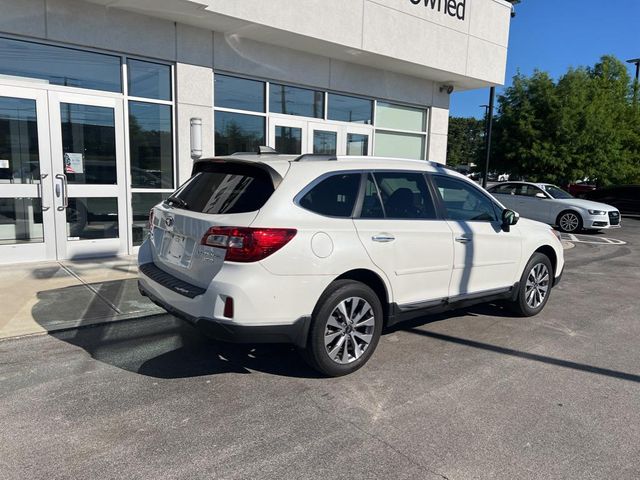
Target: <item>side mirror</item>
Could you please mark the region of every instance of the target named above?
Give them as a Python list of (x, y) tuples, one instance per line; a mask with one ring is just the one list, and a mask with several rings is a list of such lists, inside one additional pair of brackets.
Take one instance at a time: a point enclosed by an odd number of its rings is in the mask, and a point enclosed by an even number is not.
[(535, 194), (535, 197), (541, 199), (545, 199), (547, 198), (545, 194), (541, 192), (539, 192)]
[(502, 227), (503, 231), (508, 232), (510, 231), (510, 227), (518, 223), (520, 217), (518, 213), (514, 211), (509, 209), (505, 209), (502, 213)]

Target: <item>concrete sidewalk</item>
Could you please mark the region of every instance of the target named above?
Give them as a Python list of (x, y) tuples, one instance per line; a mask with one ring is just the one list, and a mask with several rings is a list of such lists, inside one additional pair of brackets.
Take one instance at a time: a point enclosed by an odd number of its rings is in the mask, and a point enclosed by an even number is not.
[(163, 313), (164, 311), (139, 294), (137, 287), (137, 271), (136, 258), (132, 257), (24, 264), (0, 266), (0, 338), (13, 337), (54, 331)]

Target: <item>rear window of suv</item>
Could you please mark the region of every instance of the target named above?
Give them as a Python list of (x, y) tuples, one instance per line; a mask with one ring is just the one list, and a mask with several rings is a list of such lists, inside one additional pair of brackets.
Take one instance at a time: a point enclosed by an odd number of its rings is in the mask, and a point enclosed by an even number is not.
[(260, 210), (273, 193), (275, 189), (271, 178), (268, 173), (261, 169), (253, 166), (228, 163), (213, 163), (201, 167), (200, 171), (175, 192), (166, 202), (177, 208), (208, 214), (230, 214), (250, 212)]

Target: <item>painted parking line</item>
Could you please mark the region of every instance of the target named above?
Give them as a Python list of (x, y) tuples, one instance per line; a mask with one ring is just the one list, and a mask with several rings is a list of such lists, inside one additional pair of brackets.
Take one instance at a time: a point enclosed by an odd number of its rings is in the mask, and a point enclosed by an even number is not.
[(574, 243), (581, 243), (599, 245), (614, 245), (618, 246), (627, 244), (627, 242), (617, 239), (602, 237), (596, 237), (589, 235), (585, 235), (573, 234), (561, 233), (561, 239), (567, 241)]

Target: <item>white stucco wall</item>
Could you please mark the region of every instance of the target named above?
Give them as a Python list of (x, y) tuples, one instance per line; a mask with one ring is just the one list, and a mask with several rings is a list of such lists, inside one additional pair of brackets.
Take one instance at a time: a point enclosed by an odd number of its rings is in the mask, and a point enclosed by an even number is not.
[(176, 62), (176, 133), (179, 179), (186, 180), (191, 169), (189, 138), (189, 118), (202, 117), (204, 156), (213, 154), (213, 124), (212, 69), (334, 91), (356, 94), (409, 104), (431, 107), (428, 146), (429, 159), (442, 162), (446, 159), (449, 95), (439, 90), (444, 82), (466, 88), (502, 83), (504, 76), (509, 24), (509, 5), (502, 0), (466, 0), (465, 21), (459, 20), (406, 0), (296, 0), (296, 8), (291, 8), (291, 0), (207, 0), (20, 0), (0, 0), (0, 32), (33, 38)]

